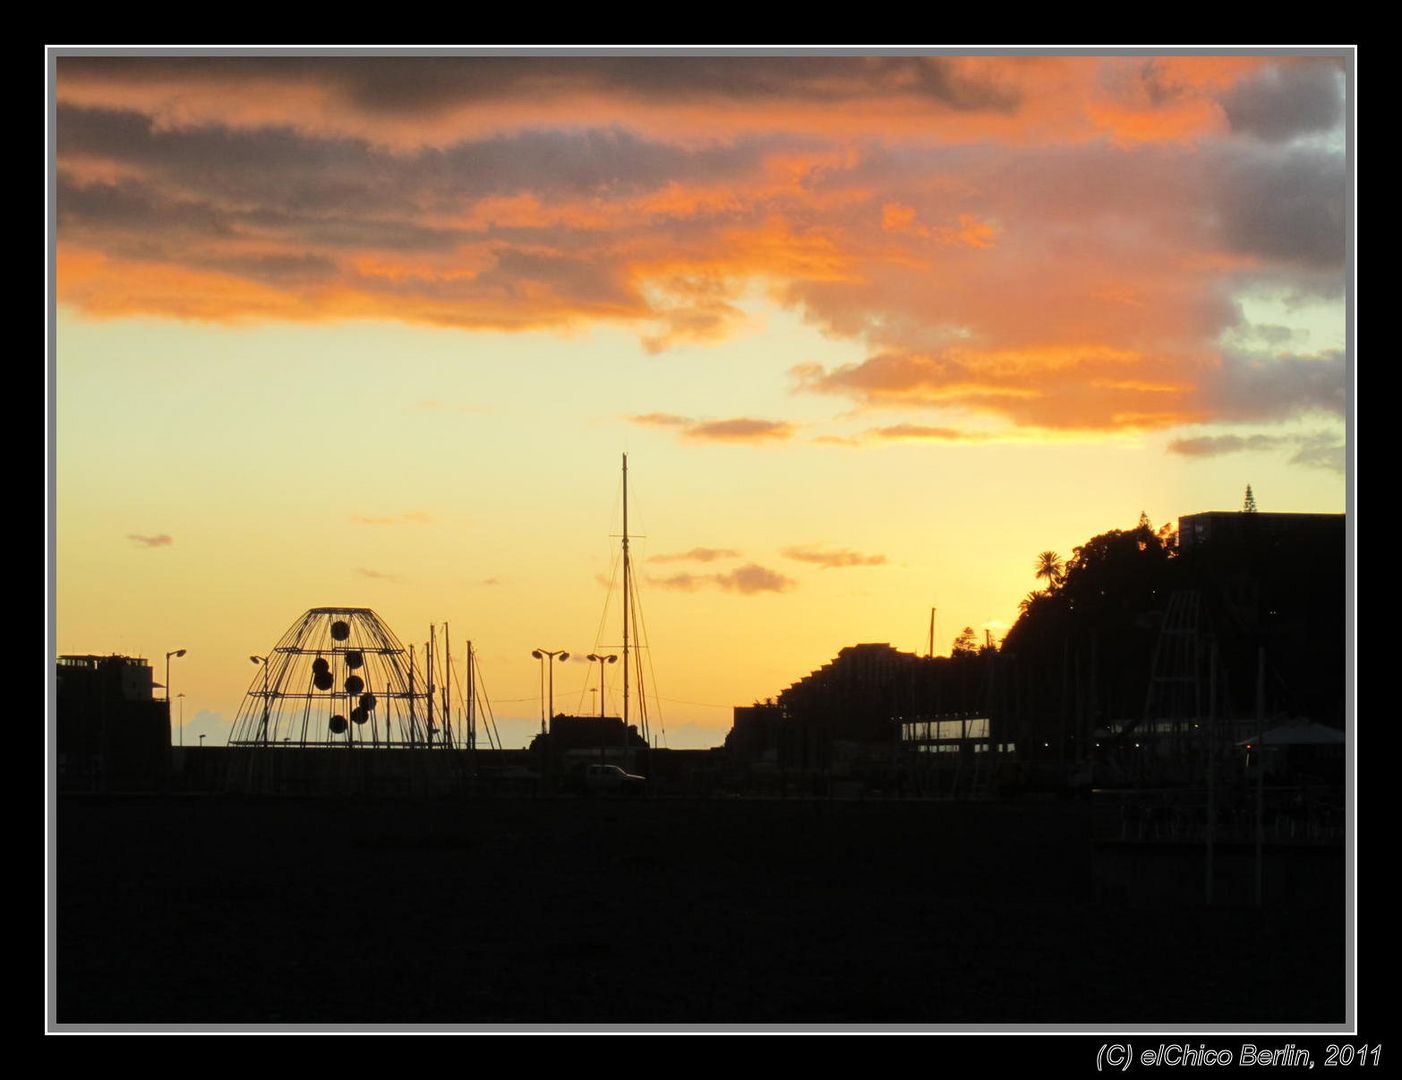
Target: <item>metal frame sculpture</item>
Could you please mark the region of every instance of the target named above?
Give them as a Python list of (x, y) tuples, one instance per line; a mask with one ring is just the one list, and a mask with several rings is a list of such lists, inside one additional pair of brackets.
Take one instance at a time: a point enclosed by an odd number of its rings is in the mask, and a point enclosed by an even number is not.
[(450, 748), (451, 736), (435, 727), (431, 703), (431, 684), (417, 687), (412, 655), (374, 611), (367, 608), (322, 607), (310, 609), (291, 626), (266, 657), (249, 658), (262, 665), (246, 695), (229, 737), (229, 746), (270, 748)]

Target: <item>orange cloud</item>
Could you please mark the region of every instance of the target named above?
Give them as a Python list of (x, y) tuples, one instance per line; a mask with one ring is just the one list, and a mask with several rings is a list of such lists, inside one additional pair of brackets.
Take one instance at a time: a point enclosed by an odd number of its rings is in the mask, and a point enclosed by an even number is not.
[(629, 418), (633, 423), (645, 426), (676, 427), (685, 438), (703, 441), (734, 442), (758, 442), (787, 440), (794, 435), (795, 426), (788, 422), (745, 417), (722, 420), (703, 421), (673, 414), (653, 413), (633, 416)]
[[(89, 317), (159, 316), (212, 321), (387, 319), (473, 329), (562, 331), (606, 321), (632, 327), (648, 351), (724, 340), (750, 321), (741, 299), (759, 288), (824, 333), (861, 344), (868, 360), (801, 378), (801, 386), (863, 402), (978, 413), (1025, 428), (1096, 429), (1174, 425), (1239, 412), (1238, 385), (1268, 381), (1250, 365), (1289, 356), (1225, 354), (1219, 342), (1243, 321), (1238, 295), (1337, 296), (1343, 288), (1343, 152), (1295, 135), (1343, 132), (1337, 59), (1144, 57), (485, 58), (62, 58), (58, 64), (58, 301)], [(677, 423), (685, 438), (751, 442), (792, 438), (791, 423), (744, 418)], [(1292, 367), (1279, 383), (1304, 395), (1276, 410), (1330, 405), (1317, 368)]]

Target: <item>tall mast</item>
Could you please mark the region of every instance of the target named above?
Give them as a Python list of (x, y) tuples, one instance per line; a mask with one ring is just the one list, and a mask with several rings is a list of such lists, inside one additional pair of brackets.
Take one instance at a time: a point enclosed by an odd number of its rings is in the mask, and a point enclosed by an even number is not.
[(627, 453), (622, 454), (623, 485), (623, 528), (622, 547), (623, 569), (623, 719), (625, 739), (629, 720), (629, 637), (631, 578), (628, 527), (628, 504)]
[(466, 642), (467, 653), (466, 672), (466, 692), (467, 700), (465, 710), (466, 738), (467, 742), (466, 749), (475, 750), (476, 737), (475, 692), (475, 684), (474, 669), (475, 660), (471, 639)]
[(443, 696), (443, 719), (445, 731), (445, 745), (451, 748), (453, 744), (453, 736), (451, 718), (451, 677), (452, 673), (450, 651), (449, 624), (445, 621), (445, 662)]
[(932, 606), (931, 611), (929, 629), (928, 657), (933, 658), (934, 629), (936, 608)]

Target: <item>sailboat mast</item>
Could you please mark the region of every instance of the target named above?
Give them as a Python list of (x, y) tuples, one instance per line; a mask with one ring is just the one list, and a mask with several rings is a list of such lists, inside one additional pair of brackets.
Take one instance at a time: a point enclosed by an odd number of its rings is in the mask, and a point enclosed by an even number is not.
[(622, 549), (623, 571), (623, 672), (623, 720), (625, 739), (629, 720), (629, 641), (631, 574), (628, 527), (628, 501), (627, 456), (625, 452), (622, 456), (623, 484), (623, 526)]
[(467, 656), (466, 669), (466, 694), (467, 698), (465, 714), (467, 749), (475, 751), (476, 741), (476, 719), (475, 698), (476, 694), (474, 664), (475, 660), (472, 643), (470, 639), (466, 643)]

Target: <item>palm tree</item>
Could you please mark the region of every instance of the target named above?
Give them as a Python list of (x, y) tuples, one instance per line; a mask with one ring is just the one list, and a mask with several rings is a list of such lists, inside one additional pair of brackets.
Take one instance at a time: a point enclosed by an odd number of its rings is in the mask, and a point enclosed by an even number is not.
[(1049, 593), (1063, 581), (1065, 572), (1065, 565), (1058, 553), (1048, 550), (1038, 555), (1035, 567), (1035, 577), (1047, 579)]

